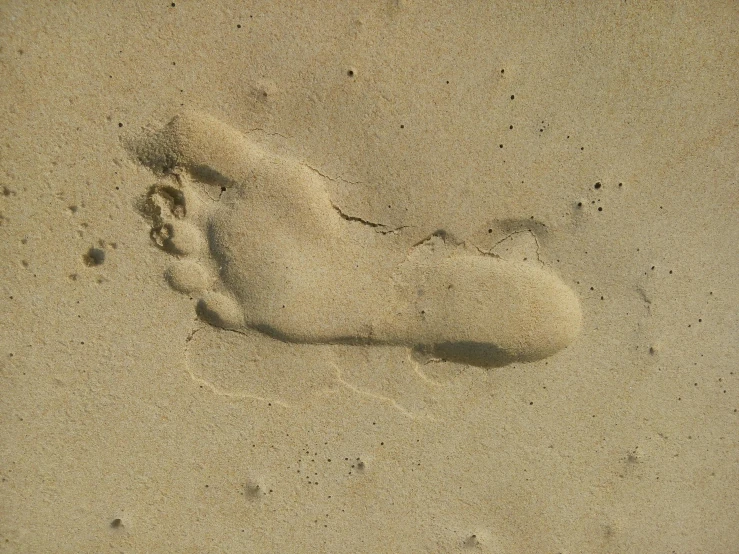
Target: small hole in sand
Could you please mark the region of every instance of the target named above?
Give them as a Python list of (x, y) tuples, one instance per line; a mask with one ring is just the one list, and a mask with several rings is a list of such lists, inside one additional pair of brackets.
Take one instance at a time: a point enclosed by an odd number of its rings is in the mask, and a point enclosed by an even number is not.
[(102, 249), (91, 247), (86, 254), (83, 255), (83, 262), (89, 267), (101, 265), (105, 259), (105, 253)]

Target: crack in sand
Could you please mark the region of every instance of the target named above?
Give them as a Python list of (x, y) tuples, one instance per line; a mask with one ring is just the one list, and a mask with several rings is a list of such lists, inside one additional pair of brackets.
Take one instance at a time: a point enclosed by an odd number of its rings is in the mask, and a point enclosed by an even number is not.
[[(408, 350), (407, 358), (411, 365), (415, 374), (421, 379), (432, 386), (441, 388), (445, 385), (436, 381), (432, 379), (422, 372), (420, 368), (420, 363), (412, 357), (412, 350)], [(441, 363), (445, 361), (440, 358), (431, 358), (426, 360), (423, 365), (427, 365), (433, 363)]]
[[(197, 375), (192, 369), (189, 354), (189, 344), (198, 332), (205, 327), (197, 327), (190, 332), (185, 340), (185, 369), (188, 375), (193, 382), (217, 396), (238, 400), (254, 400), (265, 403), (271, 406), (279, 406), (293, 410), (296, 406), (285, 401), (249, 393), (237, 393), (228, 391)], [(335, 362), (330, 362), (335, 370), (335, 378), (337, 383), (357, 395), (368, 397), (394, 408), (405, 417), (413, 420), (426, 419), (433, 421), (439, 421), (431, 415), (413, 413), (405, 408), (393, 398), (363, 390), (345, 379), (341, 369)], [(439, 387), (443, 386), (430, 379), (421, 372), (417, 363), (413, 363), (414, 371), (421, 379), (430, 384)], [(329, 388), (314, 393), (321, 395), (336, 393), (336, 389)], [(246, 334), (237, 330), (227, 329), (222, 329), (223, 331), (235, 333), (246, 337)]]
[(326, 174), (304, 162), (300, 163), (320, 176), (333, 182), (340, 181), (347, 184), (356, 185), (364, 184), (359, 181), (355, 182), (342, 178), (334, 178)]
[(501, 256), (493, 252), (497, 246), (516, 235), (524, 233), (529, 233), (534, 240), (536, 247), (536, 254), (537, 262), (543, 266), (545, 265), (540, 256), (540, 245), (537, 235), (530, 229), (523, 229), (525, 230), (514, 231), (505, 235), (505, 236), (493, 244), (491, 248), (487, 250), (482, 249), (476, 245), (473, 245), (481, 254), (498, 258)]
[(406, 409), (395, 400), (392, 398), (362, 390), (344, 379), (342, 375), (342, 372), (338, 365), (332, 362), (332, 364), (336, 370), (336, 378), (339, 383), (358, 395), (369, 397), (386, 404), (392, 407), (398, 411), (404, 416), (412, 420), (425, 419), (432, 421), (439, 421), (435, 418), (427, 414), (418, 415)]
[[(353, 216), (346, 213), (341, 208), (331, 201), (331, 205), (336, 212), (345, 220), (353, 222), (357, 222), (371, 227), (376, 229), (378, 233), (385, 235), (388, 234), (394, 234), (404, 229), (412, 226), (407, 225), (402, 225), (397, 227), (393, 227), (389, 225), (370, 221), (357, 216)], [(334, 182), (340, 181), (347, 184), (356, 185), (363, 184), (360, 182), (355, 182), (342, 178), (334, 178), (322, 172), (316, 168), (302, 161), (304, 166), (327, 180)]]
[(410, 248), (411, 251), (416, 248), (425, 244), (431, 241), (435, 238), (440, 238), (445, 244), (448, 236), (446, 232), (442, 229), (434, 231), (434, 232), (413, 244)]
[(358, 222), (371, 227), (376, 228), (380, 227), (387, 228), (388, 226), (384, 224), (380, 223), (373, 222), (364, 219), (357, 216), (352, 216), (347, 214), (340, 208), (335, 204), (331, 202), (332, 207), (336, 210), (339, 215), (345, 220), (353, 222)]
[(348, 215), (338, 206), (331, 201), (331, 205), (341, 218), (347, 221), (360, 223), (373, 228), (379, 233), (384, 235), (397, 233), (403, 229), (411, 227), (406, 225), (404, 225), (394, 228), (388, 225), (367, 220), (357, 216)]
[(272, 132), (265, 130), (267, 129), (259, 128), (253, 128), (248, 130), (245, 134), (249, 134), (255, 132), (261, 132), (270, 136), (278, 136), (284, 139), (289, 140), (293, 139), (293, 137), (276, 132)]
[[(240, 400), (244, 400), (248, 399), (263, 402), (271, 406), (277, 405), (287, 408), (294, 408), (294, 406), (281, 400), (272, 399), (248, 393), (236, 393), (230, 392), (219, 387), (207, 380), (197, 376), (191, 369), (188, 344), (193, 338), (203, 327), (199, 327), (192, 330), (188, 335), (185, 341), (185, 369), (192, 381), (203, 387), (207, 388), (209, 391), (217, 396)], [(224, 329), (226, 331), (242, 334), (237, 331)]]

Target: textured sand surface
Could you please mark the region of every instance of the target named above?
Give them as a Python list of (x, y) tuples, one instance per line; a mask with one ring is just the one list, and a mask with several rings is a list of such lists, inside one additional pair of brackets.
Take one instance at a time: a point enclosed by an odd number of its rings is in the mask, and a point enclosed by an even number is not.
[[(439, 359), (487, 367), (518, 361), (534, 361), (550, 356), (570, 344), (579, 333), (582, 317), (578, 299), (571, 290), (553, 274), (530, 262), (507, 260), (477, 248), (465, 249), (440, 229), (412, 245), (400, 249), (394, 237), (378, 238), (403, 231), (403, 227), (392, 229), (347, 215), (330, 200), (324, 179), (296, 159), (276, 156), (258, 147), (231, 126), (195, 111), (176, 116), (161, 132), (130, 143), (131, 152), (163, 179), (150, 189), (141, 211), (152, 221), (152, 240), (175, 258), (166, 273), (170, 285), (180, 292), (197, 296), (197, 313), (203, 321), (233, 332), (256, 331), (284, 342), (303, 344), (401, 345), (416, 351), (436, 353)], [(359, 229), (349, 223), (358, 221), (370, 228)]]
[(0, 418), (0, 552), (655, 553), (739, 553), (739, 340), (739, 64), (739, 8), (735, 2), (591, 3), (577, 8), (549, 2), (415, 2), (399, 0), (334, 5), (326, 2), (260, 3), (182, 2), (77, 3), (5, 2), (0, 6), (0, 311)]

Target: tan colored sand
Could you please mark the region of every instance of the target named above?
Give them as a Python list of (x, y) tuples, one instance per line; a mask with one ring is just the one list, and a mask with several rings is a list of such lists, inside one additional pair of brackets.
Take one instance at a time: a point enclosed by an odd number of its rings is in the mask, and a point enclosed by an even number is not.
[[(554, 553), (735, 552), (739, 543), (735, 515), (739, 509), (738, 218), (739, 9), (730, 1), (566, 6), (549, 3), (366, 2), (337, 7), (325, 2), (230, 4), (180, 1), (134, 4), (4, 2), (0, 8), (1, 95), (0, 200), (2, 437), (0, 455), (0, 552), (181, 552)], [(215, 144), (197, 172), (187, 145), (149, 140), (145, 156), (133, 147), (185, 112), (221, 121), (270, 160), (292, 160), (315, 181), (332, 207), (304, 235), (321, 238), (334, 225), (343, 239), (310, 249), (255, 207), (255, 223), (232, 192), (202, 189), (203, 167), (223, 166), (233, 149)], [(304, 286), (308, 275), (243, 261), (270, 236), (284, 239), (291, 267), (340, 265), (333, 283), (322, 273), (297, 296), (289, 318), (264, 308), (263, 319), (291, 332), (276, 338), (255, 330), (250, 271), (277, 283), (255, 287), (270, 303), (283, 298), (285, 278)], [(177, 208), (177, 197), (160, 194), (174, 171), (196, 188), (239, 206), (239, 217), (178, 215), (171, 229), (152, 230), (152, 205)], [(475, 264), (495, 262), (501, 271), (500, 319), (483, 309), (493, 285), (472, 275)], [(487, 366), (477, 357), (459, 358), (458, 342), (494, 344), (508, 351), (500, 360), (542, 358)], [(424, 278), (429, 297), (408, 303), (408, 316), (370, 316), (389, 302), (402, 303)], [(393, 281), (399, 288), (385, 297), (376, 283), (396, 261), (416, 267)], [(466, 303), (446, 297), (441, 283), (461, 286)], [(340, 344), (335, 338), (347, 329), (365, 345)], [(551, 306), (531, 318), (521, 305)], [(366, 265), (351, 270), (341, 250)], [(547, 278), (520, 287), (522, 274)], [(413, 348), (421, 335), (431, 348)], [(276, 180), (295, 182), (279, 169)], [(221, 222), (210, 236), (207, 222)]]
[(295, 158), (276, 155), (258, 146), (230, 125), (205, 114), (189, 111), (175, 117), (161, 131), (128, 141), (131, 154), (161, 179), (149, 190), (141, 212), (151, 222), (153, 243), (172, 256), (167, 275), (172, 288), (195, 298), (199, 318), (217, 327), (239, 333), (252, 330), (291, 344), (350, 344), (366, 346), (391, 345), (434, 354), (440, 360), (489, 367), (543, 359), (567, 347), (577, 337), (583, 320), (579, 300), (571, 288), (540, 263), (508, 259), (456, 240), (440, 229), (414, 244), (399, 244), (404, 227), (393, 228), (346, 214), (332, 202), (327, 190), (328, 178)]

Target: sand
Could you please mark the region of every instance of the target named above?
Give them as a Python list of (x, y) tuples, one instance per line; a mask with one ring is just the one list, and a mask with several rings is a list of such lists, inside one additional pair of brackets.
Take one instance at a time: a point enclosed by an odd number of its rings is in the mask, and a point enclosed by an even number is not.
[(0, 552), (650, 553), (739, 553), (738, 311), (739, 9), (731, 2), (632, 3), (418, 2), (400, 1), (346, 3), (149, 2), (134, 4), (4, 2), (0, 9), (1, 106), (0, 195), (2, 437), (0, 455)]

